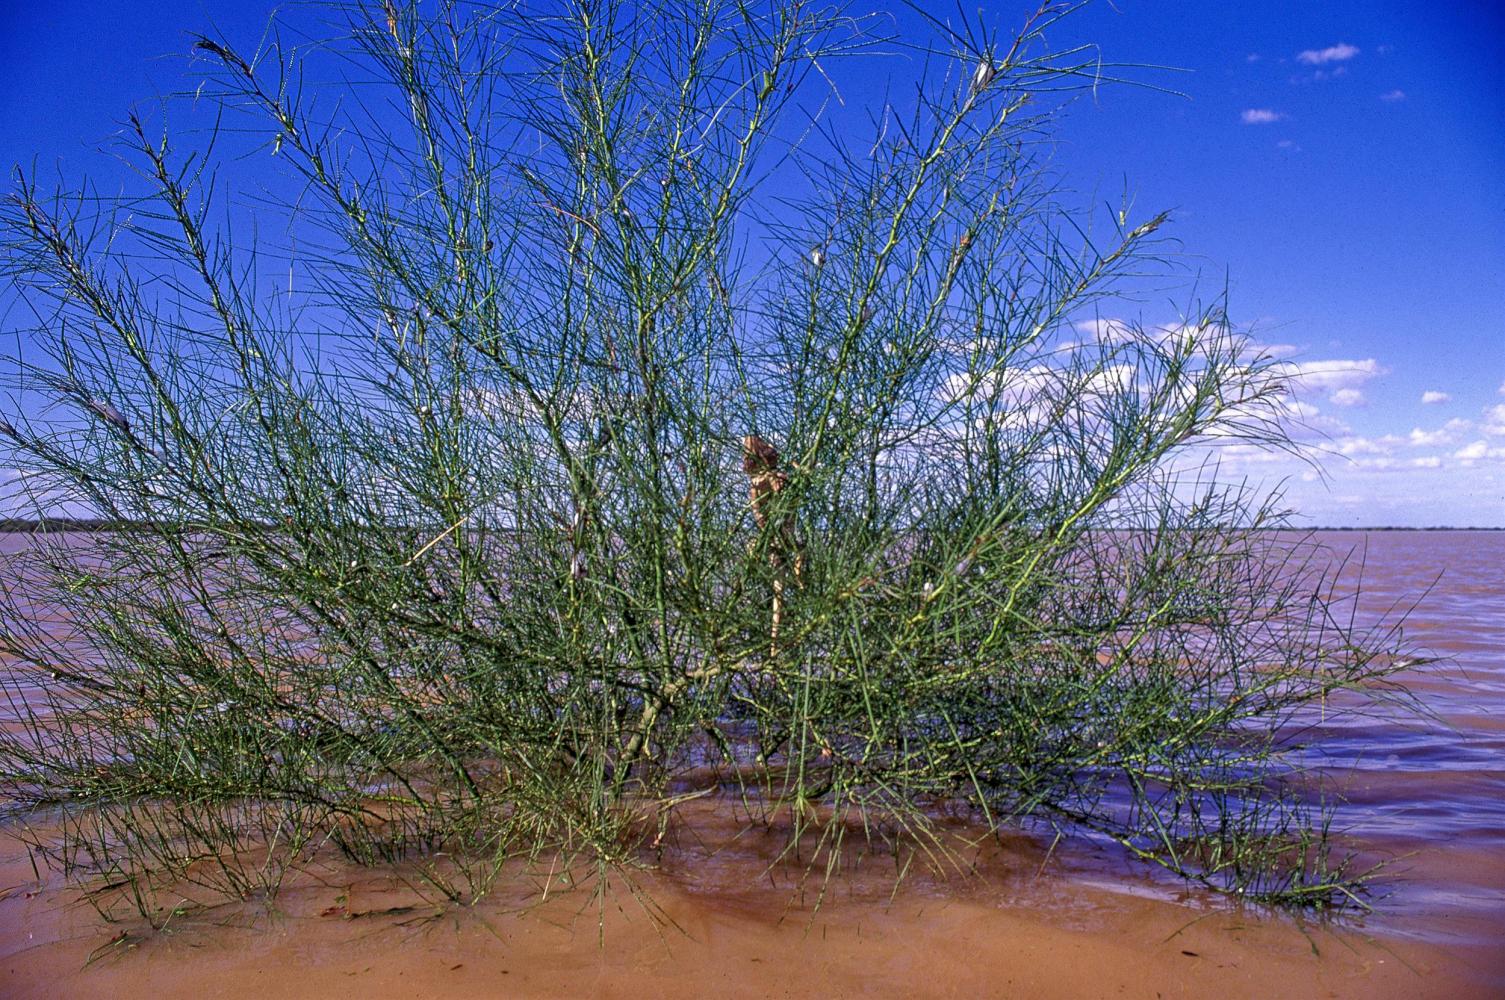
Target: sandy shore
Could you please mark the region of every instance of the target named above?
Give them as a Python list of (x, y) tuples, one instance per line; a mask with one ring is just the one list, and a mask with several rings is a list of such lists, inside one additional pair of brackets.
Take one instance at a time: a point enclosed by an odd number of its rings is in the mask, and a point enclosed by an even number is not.
[(18, 842), (5, 839), (0, 863), (0, 995), (16, 998), (142, 997), (147, 998), (402, 997), (838, 997), (859, 996), (1008, 997), (1483, 997), (1505, 992), (1505, 962), (1490, 949), (1461, 947), (1254, 911), (1200, 893), (1173, 897), (1129, 884), (1027, 867), (1024, 848), (993, 851), (976, 878), (907, 882), (890, 900), (891, 874), (858, 871), (835, 879), (819, 909), (799, 902), (789, 883), (749, 865), (760, 844), (707, 861), (692, 852), (636, 879), (636, 895), (619, 878), (602, 897), (578, 887), (523, 911), (534, 883), (515, 877), (474, 907), (427, 907), (399, 877), (350, 869), (282, 893), (273, 908), (257, 903), (176, 920), (165, 932), (147, 933), (139, 922), (105, 923), (69, 890), (38, 884)]

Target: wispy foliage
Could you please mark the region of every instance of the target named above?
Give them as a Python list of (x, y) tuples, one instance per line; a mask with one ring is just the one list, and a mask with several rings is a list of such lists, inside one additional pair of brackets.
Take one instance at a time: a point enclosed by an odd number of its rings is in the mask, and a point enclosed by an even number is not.
[(93, 197), (45, 194), (22, 175), (4, 206), (4, 269), (36, 321), (9, 367), (8, 458), (26, 472), (12, 503), (109, 519), (115, 530), (40, 535), (8, 561), (0, 635), (11, 720), (0, 735), (0, 775), (14, 798), (66, 805), (62, 840), (42, 846), (70, 872), (105, 876), (149, 912), (153, 891), (267, 892), (329, 843), (361, 862), (445, 856), (432, 878), (456, 899), (480, 894), (510, 858), (563, 855), (603, 867), (635, 862), (689, 797), (723, 795), (830, 871), (854, 829), (943, 857), (930, 806), (964, 803), (987, 829), (1029, 818), (1109, 837), (1143, 857), (1210, 886), (1298, 904), (1342, 901), (1356, 885), (1286, 762), (1302, 719), (1341, 689), (1372, 698), (1392, 661), (1335, 616), (1340, 605), (1303, 545), (1264, 530), (1282, 524), (1274, 502), (1174, 471), (1180, 458), (1218, 441), (1288, 447), (1277, 417), (1287, 377), (1206, 307), (1171, 334), (1126, 325), (1087, 345), (1065, 339), (1128, 279), (1163, 273), (1160, 217), (1115, 216), (1105, 238), (1065, 211), (1035, 157), (1063, 90), (1097, 85), (1107, 72), (1089, 50), (1052, 51), (1044, 33), (1064, 11), (1045, 8), (1012, 40), (937, 24), (924, 85), (904, 104), (875, 109), (873, 133), (854, 149), (824, 116), (842, 60), (872, 48), (872, 25), (818, 5), (675, 2), (343, 8), (345, 39), (317, 51), (347, 59), (351, 101), (306, 83), (298, 49), (198, 42), (222, 143), (250, 142), (298, 185), (284, 209), (300, 288), (272, 287), (265, 256), (211, 208), (225, 192), (212, 144), (179, 148), (133, 117), (125, 139), (148, 190), (109, 213)]

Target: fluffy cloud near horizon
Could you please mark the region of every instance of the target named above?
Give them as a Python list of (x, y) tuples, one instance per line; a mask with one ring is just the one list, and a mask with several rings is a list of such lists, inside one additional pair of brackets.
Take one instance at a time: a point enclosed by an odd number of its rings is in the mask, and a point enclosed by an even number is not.
[[(1266, 419), (1281, 423), (1289, 436), (1287, 450), (1260, 447), (1220, 429), (1210, 433), (1176, 462), (1196, 470), (1211, 462), (1225, 473), (1280, 490), (1291, 489), (1294, 508), (1325, 523), (1501, 525), (1495, 484), (1505, 478), (1505, 383), (1498, 383), (1499, 394), (1466, 417), (1447, 412), (1473, 400), (1471, 391), (1415, 388), (1405, 390), (1415, 424), (1408, 431), (1395, 429), (1396, 418), (1404, 419), (1406, 403), (1385, 394), (1383, 409), (1376, 406), (1395, 369), (1372, 356), (1301, 357), (1310, 347), (1258, 342), (1246, 332), (1238, 357), (1251, 363), (1262, 355), (1274, 374), (1285, 377), (1288, 392), (1265, 399), (1249, 420)], [(1186, 332), (1184, 325), (1105, 316), (1071, 323), (1084, 345), (1111, 347), (1129, 340), (1154, 344)], [(1042, 418), (1035, 407), (1059, 391), (1042, 371), (1018, 372), (1005, 388), (1017, 410), (1011, 418), (1028, 425)], [(1135, 376), (1114, 370), (1097, 380), (1130, 383)], [(1230, 416), (1236, 421), (1242, 416), (1236, 406)]]
[(1343, 388), (1335, 391), (1330, 395), (1329, 400), (1332, 404), (1341, 407), (1350, 407), (1364, 404), (1367, 400), (1362, 390), (1354, 388)]
[[(1281, 361), (1293, 384), (1292, 394), (1282, 397), (1273, 407), (1286, 422), (1295, 448), (1290, 452), (1273, 452), (1240, 443), (1211, 450), (1218, 465), (1260, 488), (1277, 488), (1300, 516), (1321, 523), (1361, 525), (1392, 524), (1414, 526), (1433, 524), (1503, 526), (1498, 498), (1505, 483), (1505, 402), (1494, 400), (1483, 405), (1474, 416), (1422, 421), (1407, 433), (1369, 432), (1366, 423), (1378, 430), (1397, 415), (1391, 405), (1376, 416), (1339, 408), (1332, 398), (1346, 390), (1370, 389), (1388, 370), (1373, 358)], [(1417, 418), (1438, 412), (1423, 407), (1420, 390), (1409, 398)], [(1460, 394), (1426, 390), (1448, 396), (1455, 406)]]
[(1419, 427), (1414, 427), (1405, 440), (1411, 445), (1417, 447), (1430, 447), (1453, 444), (1457, 439), (1458, 434), (1472, 426), (1469, 421), (1455, 418), (1442, 427), (1430, 432)]
[(1301, 348), (1296, 345), (1284, 343), (1267, 343), (1250, 340), (1247, 346), (1247, 351), (1257, 356), (1263, 356), (1271, 358), (1282, 358), (1301, 353)]
[(1299, 52), (1296, 57), (1299, 62), (1309, 65), (1322, 65), (1332, 62), (1341, 62), (1351, 59), (1360, 53), (1360, 49), (1350, 44), (1341, 42), (1335, 45), (1320, 49), (1310, 49)]
[(1240, 117), (1241, 122), (1246, 125), (1263, 124), (1271, 124), (1285, 119), (1285, 115), (1272, 109), (1252, 108), (1243, 110)]
[(1485, 410), (1482, 429), (1487, 435), (1496, 436), (1505, 436), (1505, 404), (1498, 404)]
[(1388, 371), (1374, 358), (1361, 359), (1329, 359), (1286, 362), (1282, 367), (1299, 389), (1328, 391), (1359, 387)]
[(1471, 466), (1480, 461), (1505, 461), (1505, 447), (1491, 447), (1485, 440), (1481, 439), (1473, 442), (1455, 452), (1453, 457), (1465, 466)]
[(1362, 470), (1387, 472), (1408, 469), (1441, 469), (1443, 463), (1439, 456), (1422, 456), (1408, 459), (1401, 459), (1389, 457), (1373, 458), (1362, 458), (1353, 460), (1353, 465)]
[(1375, 358), (1361, 359), (1337, 359), (1285, 362), (1279, 367), (1290, 380), (1293, 393), (1300, 395), (1326, 393), (1328, 402), (1337, 407), (1354, 407), (1367, 402), (1362, 388), (1372, 380), (1389, 372)]
[[(1482, 463), (1505, 462), (1505, 446), (1489, 439), (1505, 437), (1505, 404), (1499, 404), (1484, 411), (1482, 422), (1455, 417), (1434, 430), (1415, 427), (1406, 435), (1387, 434), (1376, 437), (1347, 433), (1330, 438), (1327, 444), (1318, 443), (1312, 450), (1318, 457), (1323, 453), (1342, 457), (1341, 465), (1352, 469), (1379, 472), (1413, 469), (1441, 470), (1449, 466), (1448, 458), (1458, 468), (1472, 468)], [(1417, 452), (1455, 446), (1451, 454), (1417, 454)]]

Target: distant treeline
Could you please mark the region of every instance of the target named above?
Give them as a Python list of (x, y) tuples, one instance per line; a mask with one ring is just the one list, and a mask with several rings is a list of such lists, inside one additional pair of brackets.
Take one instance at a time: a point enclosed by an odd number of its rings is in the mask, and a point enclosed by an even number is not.
[[(152, 529), (162, 526), (143, 521), (119, 520), (95, 518), (58, 517), (37, 519), (25, 518), (0, 518), (0, 533), (115, 531), (134, 529)], [(1392, 526), (1317, 526), (1308, 528), (1269, 528), (1260, 530), (1343, 532), (1438, 531), (1505, 531), (1505, 526), (1426, 526), (1422, 527)], [(278, 526), (267, 524), (268, 529)], [(179, 527), (195, 527), (190, 524)]]
[[(145, 531), (158, 530), (167, 526), (142, 520), (64, 517), (35, 519), (29, 518), (0, 518), (0, 533), (81, 532), (124, 531), (130, 530)], [(183, 524), (176, 527), (187, 529), (193, 529), (201, 526), (192, 524)]]
[(108, 519), (84, 518), (47, 518), (39, 519), (17, 518), (0, 518), (0, 533), (36, 532), (92, 531), (119, 530), (132, 527), (144, 527), (144, 524)]
[(1445, 531), (1505, 531), (1505, 526), (1352, 526), (1317, 526), (1312, 528), (1300, 530), (1323, 531), (1345, 531), (1368, 532), (1406, 531), (1426, 531), (1430, 532)]

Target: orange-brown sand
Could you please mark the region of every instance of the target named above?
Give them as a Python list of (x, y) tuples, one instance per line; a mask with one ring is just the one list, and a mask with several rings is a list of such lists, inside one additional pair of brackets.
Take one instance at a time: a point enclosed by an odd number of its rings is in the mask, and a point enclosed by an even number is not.
[(1040, 868), (1037, 849), (1024, 843), (995, 846), (979, 856), (976, 876), (909, 880), (892, 894), (892, 859), (834, 877), (819, 908), (792, 888), (795, 868), (768, 874), (766, 844), (746, 838), (666, 855), (661, 868), (635, 875), (636, 896), (618, 876), (602, 898), (578, 887), (523, 910), (536, 882), (507, 877), (476, 906), (426, 907), (395, 874), (332, 868), (319, 884), (304, 882), (265, 903), (179, 917), (158, 933), (131, 919), (108, 925), (72, 891), (37, 879), (17, 840), (0, 840), (0, 996), (18, 998), (171, 998), (392, 997), (1162, 997), (1167, 998), (1462, 997), (1498, 995), (1505, 978), (1494, 955), (1258, 911), (1199, 893), (1172, 894), (1133, 882)]

